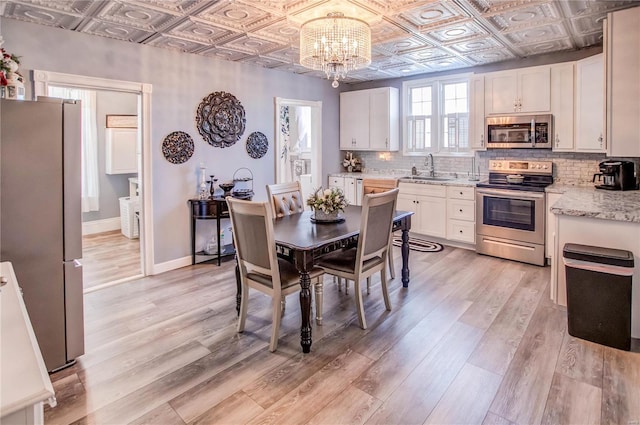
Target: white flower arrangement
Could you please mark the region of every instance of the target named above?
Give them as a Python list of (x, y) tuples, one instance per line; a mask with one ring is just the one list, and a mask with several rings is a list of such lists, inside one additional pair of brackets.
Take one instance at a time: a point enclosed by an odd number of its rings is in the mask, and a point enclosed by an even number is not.
[(344, 167), (350, 170), (357, 169), (357, 168), (360, 163), (359, 159), (356, 157), (354, 157), (352, 152), (347, 152), (345, 158), (342, 163), (343, 167)]
[(324, 189), (320, 187), (308, 198), (306, 202), (314, 211), (318, 210), (326, 214), (343, 211), (349, 205), (342, 190), (338, 188), (334, 188)]

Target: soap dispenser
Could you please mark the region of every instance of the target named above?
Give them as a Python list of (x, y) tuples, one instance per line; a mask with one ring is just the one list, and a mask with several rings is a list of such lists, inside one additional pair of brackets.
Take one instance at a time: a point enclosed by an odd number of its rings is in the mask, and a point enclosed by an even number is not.
[(411, 170), (411, 174), (414, 176), (418, 175), (417, 174), (417, 170), (415, 164), (413, 164)]

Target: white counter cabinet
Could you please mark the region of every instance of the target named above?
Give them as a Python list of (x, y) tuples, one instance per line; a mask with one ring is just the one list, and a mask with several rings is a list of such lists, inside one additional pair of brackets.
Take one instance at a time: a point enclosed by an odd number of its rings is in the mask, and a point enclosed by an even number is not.
[(465, 186), (413, 183), (400, 181), (399, 186), (400, 191), (398, 195), (397, 209), (414, 212), (411, 232), (423, 235), (430, 236), (453, 242), (460, 242), (466, 246), (475, 244), (475, 188), (471, 186)]
[(53, 387), (46, 369), (22, 296), (21, 291), (10, 262), (4, 262), (0, 264), (1, 275), (7, 282), (0, 290), (0, 314), (1, 324), (0, 345), (2, 349), (0, 364), (0, 423), (9, 425), (22, 424), (44, 424), (43, 407), (43, 402), (47, 401), (53, 408), (56, 404)]

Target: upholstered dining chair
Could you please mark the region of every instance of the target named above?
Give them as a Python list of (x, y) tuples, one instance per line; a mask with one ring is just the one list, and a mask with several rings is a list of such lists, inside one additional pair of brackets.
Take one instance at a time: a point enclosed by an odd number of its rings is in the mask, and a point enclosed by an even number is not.
[(393, 189), (384, 193), (364, 195), (361, 216), (361, 225), (357, 247), (347, 250), (334, 252), (320, 259), (318, 265), (328, 273), (350, 280), (354, 280), (354, 288), (358, 317), (361, 328), (367, 328), (363, 305), (360, 283), (363, 278), (369, 278), (377, 272), (381, 272), (381, 284), (385, 306), (387, 310), (391, 310), (387, 286), (386, 270), (388, 262), (387, 258), (391, 237), (391, 231), (398, 193), (399, 189)]
[(299, 180), (292, 182), (268, 185), (266, 185), (269, 202), (272, 208), (273, 216), (276, 218), (300, 213), (304, 211), (305, 207), (304, 201)]
[[(363, 196), (367, 194), (372, 194), (385, 192), (393, 189), (398, 187), (398, 179), (379, 179), (367, 178), (363, 180)], [(392, 246), (392, 239), (391, 239), (389, 250), (389, 254), (388, 258), (389, 264), (389, 268), (391, 279), (395, 279), (395, 268), (393, 259)]]
[[(268, 203), (241, 200), (227, 197), (238, 264), (240, 270), (241, 292), (240, 312), (237, 327), (237, 332), (243, 332), (246, 320), (249, 300), (249, 288), (255, 289), (272, 297), (272, 331), (269, 349), (272, 353), (277, 348), (282, 309), (281, 298), (300, 290), (300, 277), (298, 272), (292, 264), (277, 258), (273, 229), (273, 218), (271, 208)], [(316, 267), (310, 273), (311, 280), (316, 282), (322, 278), (323, 270)], [(316, 298), (316, 310), (322, 310), (321, 299)]]

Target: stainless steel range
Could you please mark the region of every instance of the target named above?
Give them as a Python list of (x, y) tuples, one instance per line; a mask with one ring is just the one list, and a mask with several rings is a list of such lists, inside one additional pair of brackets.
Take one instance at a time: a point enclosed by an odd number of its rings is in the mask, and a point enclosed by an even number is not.
[(476, 196), (476, 249), (478, 253), (544, 266), (545, 262), (545, 188), (553, 182), (551, 161), (529, 161), (491, 160), (489, 164), (489, 181), (477, 183)]

